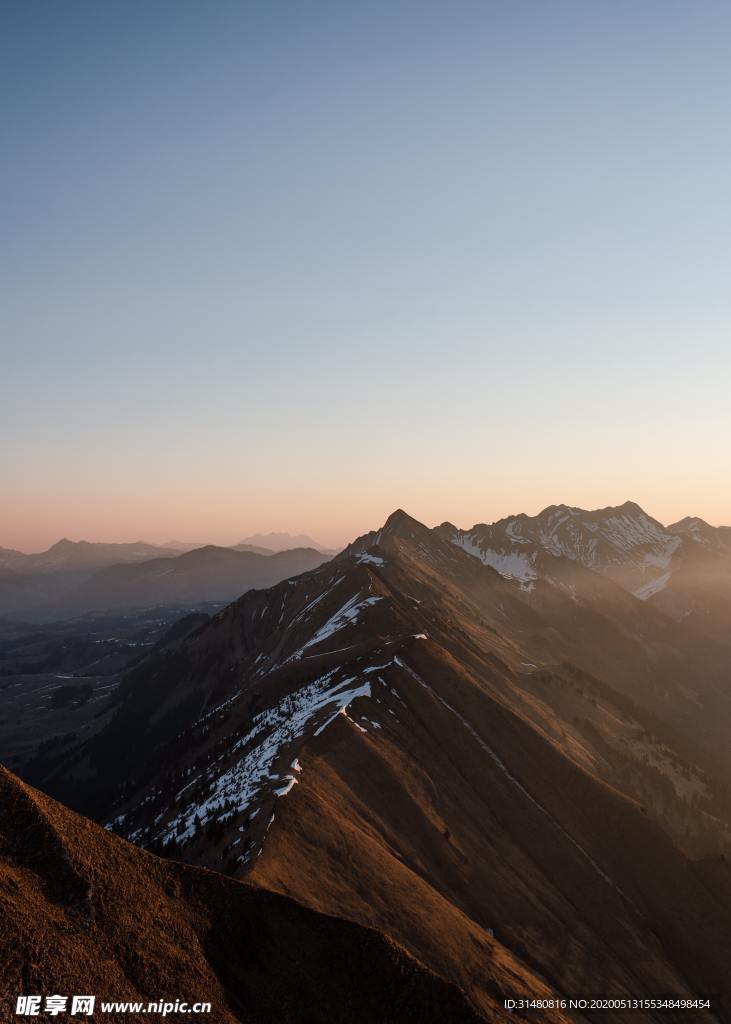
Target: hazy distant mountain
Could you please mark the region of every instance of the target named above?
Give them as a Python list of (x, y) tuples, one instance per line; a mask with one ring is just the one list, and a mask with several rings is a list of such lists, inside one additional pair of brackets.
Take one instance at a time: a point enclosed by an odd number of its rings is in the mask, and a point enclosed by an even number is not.
[(725, 526), (714, 527), (698, 517), (687, 517), (667, 527), (668, 532), (683, 537), (688, 537), (708, 548), (718, 550), (731, 551), (731, 527)]
[(273, 532), (266, 534), (256, 534), (244, 539), (238, 547), (251, 546), (262, 548), (275, 552), (295, 548), (313, 548), (328, 554), (335, 554), (335, 549), (327, 549), (307, 535), (294, 535), (284, 532)]
[(0, 614), (31, 618), (46, 617), (62, 618), (71, 613), (67, 600), (77, 587), (101, 568), (115, 564), (135, 564), (158, 557), (175, 555), (177, 552), (142, 542), (117, 544), (74, 542), (63, 539), (44, 552), (28, 554), (0, 549)]
[(137, 564), (116, 565), (105, 568), (80, 585), (70, 600), (79, 611), (107, 608), (137, 607), (146, 605), (229, 601), (252, 588), (264, 587), (322, 564), (328, 557), (312, 548), (296, 549), (263, 555), (252, 551), (239, 551), (228, 548), (208, 546), (171, 557), (159, 558)]
[(0, 548), (0, 565), (21, 573), (57, 572), (93, 568), (119, 563), (138, 562), (165, 555), (174, 554), (172, 550), (143, 542), (127, 543), (93, 543), (85, 541), (74, 542), (63, 538), (46, 551), (35, 554), (25, 554)]
[[(275, 550), (280, 550), (269, 547), (258, 546), (253, 544), (243, 542), (236, 545), (227, 545), (230, 549), (238, 551), (248, 551), (260, 554), (269, 555)], [(192, 543), (176, 541), (171, 541), (164, 546), (170, 550), (182, 553), (208, 546), (203, 543)], [(306, 544), (296, 544), (286, 545), (282, 550), (291, 549), (295, 547), (310, 547), (320, 550), (316, 544), (313, 542)]]
[[(231, 550), (240, 551), (246, 551), (268, 556), (275, 553), (273, 549), (245, 543), (232, 546)], [(308, 546), (319, 551), (313, 544)]]
[[(249, 592), (167, 650), (156, 651), (129, 672), (111, 696), (94, 732), (64, 738), (29, 768), (34, 781), (138, 843), (292, 896), (308, 907), (377, 929), (466, 993), (474, 1008), (488, 1020), (503, 1020), (495, 993), (597, 992), (730, 994), (731, 922), (731, 850), (731, 703), (728, 698), (728, 650), (565, 553), (551, 554), (535, 540), (515, 540), (517, 550), (536, 555), (536, 576), (495, 571), (444, 527), (432, 531), (400, 511), (330, 562), (265, 590)], [(649, 517), (627, 510), (574, 516), (582, 543), (594, 523), (602, 542), (596, 564), (619, 572), (618, 553), (626, 551), (629, 573), (667, 549)], [(559, 530), (563, 552), (596, 550), (569, 546)]]
[(94, 544), (64, 540), (39, 555), (24, 555), (9, 569), (0, 564), (0, 614), (37, 619), (60, 619), (94, 610), (168, 603), (228, 602), (251, 587), (268, 586), (284, 578), (321, 564), (329, 556), (313, 548), (278, 552), (275, 559), (271, 550), (245, 545), (238, 549), (207, 546), (182, 553), (145, 544)]
[(0, 547), (0, 569), (8, 569), (12, 570), (23, 563), (28, 556), (22, 552), (12, 549)]

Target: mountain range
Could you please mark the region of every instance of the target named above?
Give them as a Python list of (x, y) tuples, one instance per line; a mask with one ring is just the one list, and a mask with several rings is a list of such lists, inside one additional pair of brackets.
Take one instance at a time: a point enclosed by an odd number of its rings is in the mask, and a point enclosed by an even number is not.
[[(666, 529), (632, 503), (593, 512), (555, 505), (536, 517), (518, 516), (463, 531), (447, 523), (431, 530), (400, 510), (333, 559), (264, 589), (251, 590), (210, 618), (193, 621), (150, 651), (100, 701), (81, 732), (51, 736), (22, 770), (26, 780), (139, 847), (198, 869), (205, 868), (385, 937), (429, 972), (463, 992), (474, 1015), (503, 1021), (502, 997), (576, 994), (714, 996), (710, 1010), (697, 1010), (693, 1020), (727, 1020), (731, 942), (731, 683), (729, 668), (728, 531), (687, 519)], [(638, 1019), (677, 1019), (659, 1008)], [(564, 1019), (558, 1010), (540, 1019)]]
[(688, 620), (692, 625), (721, 638), (726, 637), (731, 607), (731, 527), (713, 527), (697, 517), (689, 517), (665, 528), (632, 501), (619, 506), (589, 512), (564, 505), (550, 506), (537, 516), (515, 515), (490, 525), (480, 524), (463, 531), (446, 522), (439, 528), (442, 535), (505, 576), (516, 580), (529, 589), (537, 578), (550, 579), (559, 558), (568, 559), (609, 578), (643, 601), (648, 601), (677, 620)]
[(270, 551), (278, 552), (295, 548), (313, 548), (323, 553), (332, 555), (336, 554), (336, 550), (326, 548), (305, 534), (294, 535), (284, 532), (271, 532), (266, 534), (259, 533), (246, 538), (241, 542), (241, 546), (251, 546)]
[(139, 563), (111, 566), (101, 570), (79, 587), (74, 596), (75, 603), (85, 611), (94, 608), (114, 608), (204, 602), (227, 602), (239, 595), (244, 588), (264, 587), (322, 564), (328, 557), (313, 549), (295, 549), (275, 553), (261, 554), (254, 551), (207, 546), (172, 557), (165, 557)]
[(33, 556), (0, 548), (0, 615), (39, 621), (68, 618), (93, 611), (156, 605), (229, 601), (250, 587), (266, 586), (325, 561), (328, 556), (313, 548), (299, 548), (277, 552), (244, 544), (231, 549), (210, 545), (190, 550), (158, 548), (142, 542), (133, 544), (95, 544), (62, 540), (45, 552)]

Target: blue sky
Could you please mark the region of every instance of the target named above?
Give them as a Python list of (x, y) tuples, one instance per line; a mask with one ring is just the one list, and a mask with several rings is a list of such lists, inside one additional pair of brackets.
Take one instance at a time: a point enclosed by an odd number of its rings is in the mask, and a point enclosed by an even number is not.
[(6, 2), (0, 4), (0, 113), (2, 128), (0, 279), (2, 545), (34, 549), (64, 535), (94, 539), (166, 539), (175, 534), (225, 542), (258, 529), (305, 530), (332, 544), (375, 526), (399, 504), (429, 523), (448, 518), (462, 525), (560, 501), (593, 507), (634, 498), (664, 521), (689, 513), (731, 522), (729, 288), (731, 144), (731, 7), (721, 2), (375, 2), (368, 5), (315, 2)]

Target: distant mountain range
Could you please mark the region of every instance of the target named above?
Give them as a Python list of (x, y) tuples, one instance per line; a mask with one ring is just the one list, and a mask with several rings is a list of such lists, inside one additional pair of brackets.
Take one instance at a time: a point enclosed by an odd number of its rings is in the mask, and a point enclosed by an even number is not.
[[(731, 960), (731, 607), (727, 590), (728, 532), (689, 519), (665, 528), (632, 503), (592, 512), (561, 506), (464, 531), (447, 523), (431, 530), (400, 510), (330, 561), (264, 589), (251, 590), (209, 619), (197, 619), (141, 658), (97, 704), (83, 731), (52, 736), (22, 769), (28, 780), (137, 845), (280, 894), (308, 908), (374, 930), (463, 993), (480, 1020), (503, 1021), (503, 994), (541, 998), (580, 993), (731, 997), (728, 965)], [(567, 1015), (555, 1007), (540, 1019), (566, 1022)], [(721, 1005), (697, 1019), (725, 1021)], [(661, 1022), (665, 1012), (648, 1010), (641, 1019)]]
[(202, 602), (228, 602), (248, 589), (266, 586), (313, 568), (327, 561), (327, 556), (313, 549), (299, 549), (263, 554), (252, 551), (208, 546), (171, 557), (165, 557), (139, 563), (111, 566), (101, 570), (79, 587), (70, 600), (82, 611), (103, 607), (107, 609), (148, 605), (179, 604)]
[(185, 551), (157, 547), (141, 542), (130, 544), (101, 544), (62, 540), (45, 552), (29, 555), (7, 549), (0, 549), (0, 615), (31, 619), (66, 618), (91, 611), (169, 603), (227, 602), (252, 587), (267, 585), (320, 564), (329, 556), (312, 548), (276, 552), (244, 544), (234, 548), (208, 546)]
[(189, 542), (176, 540), (172, 540), (161, 545), (163, 549), (183, 553), (198, 548), (206, 546), (205, 542), (201, 541), (197, 542)]
[(294, 535), (284, 532), (273, 532), (266, 534), (256, 534), (244, 539), (239, 546), (252, 546), (262, 549), (277, 552), (294, 548), (313, 548), (327, 554), (336, 555), (336, 549), (327, 549), (307, 535)]
[(46, 573), (93, 568), (119, 563), (137, 562), (163, 556), (177, 554), (175, 550), (149, 544), (144, 542), (126, 543), (92, 543), (85, 541), (74, 542), (63, 538), (46, 551), (36, 554), (26, 554), (10, 549), (0, 548), (0, 569), (5, 569), (24, 574)]
[[(465, 530), (444, 522), (438, 534), (529, 590), (538, 578), (551, 579), (558, 572), (567, 577), (567, 567), (558, 568), (559, 559), (571, 562), (610, 579), (641, 600), (648, 601), (676, 619), (686, 620), (711, 637), (724, 638), (731, 606), (731, 527), (712, 527), (695, 516), (665, 527), (632, 502), (592, 512), (564, 505), (550, 506), (536, 516), (521, 514)], [(168, 548), (140, 542), (129, 544), (102, 544), (61, 540), (47, 551), (33, 555), (0, 548), (0, 615), (30, 619), (62, 618), (95, 610), (168, 602), (229, 601), (251, 587), (265, 586), (314, 566), (331, 554), (307, 537), (273, 533), (251, 537), (230, 549), (210, 545), (192, 549), (174, 540)], [(261, 561), (237, 557), (244, 554), (268, 558), (287, 550), (293, 553), (265, 565)]]
[[(161, 546), (141, 541), (130, 543), (105, 543), (82, 541), (76, 542), (63, 538), (44, 552), (28, 554), (12, 549), (0, 547), (0, 569), (30, 574), (103, 567), (116, 564), (126, 564), (185, 553), (195, 549), (221, 546), (172, 540)], [(271, 533), (266, 535), (258, 534), (229, 547), (234, 550), (269, 554), (299, 548), (311, 548), (326, 554), (336, 554), (335, 550), (329, 550), (305, 535), (291, 535), (287, 533)]]
[[(232, 550), (239, 551), (246, 551), (267, 556), (276, 553), (271, 549), (250, 544), (242, 543), (233, 546)], [(317, 550), (315, 547), (311, 549)]]

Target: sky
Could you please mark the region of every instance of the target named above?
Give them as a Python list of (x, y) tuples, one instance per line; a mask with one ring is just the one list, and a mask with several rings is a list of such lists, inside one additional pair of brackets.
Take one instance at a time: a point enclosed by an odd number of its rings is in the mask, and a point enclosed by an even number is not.
[(335, 546), (381, 524), (396, 506), (432, 525), (447, 519), (463, 527), (560, 502), (594, 508), (634, 499), (664, 523), (689, 514), (731, 524), (731, 289), (731, 60), (731, 6), (721, 0), (553, 0), (372, 0), (367, 4), (298, 0), (236, 1), (0, 0), (0, 546), (39, 551), (64, 535), (72, 539), (234, 542), (255, 531), (290, 530)]

